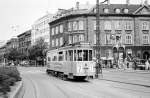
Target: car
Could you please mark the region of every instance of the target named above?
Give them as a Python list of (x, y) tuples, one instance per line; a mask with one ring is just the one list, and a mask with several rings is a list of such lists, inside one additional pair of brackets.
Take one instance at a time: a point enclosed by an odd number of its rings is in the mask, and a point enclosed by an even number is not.
[(145, 62), (145, 60), (143, 59), (138, 59), (136, 60), (137, 64), (137, 68), (141, 70), (145, 70), (145, 65), (146, 67)]

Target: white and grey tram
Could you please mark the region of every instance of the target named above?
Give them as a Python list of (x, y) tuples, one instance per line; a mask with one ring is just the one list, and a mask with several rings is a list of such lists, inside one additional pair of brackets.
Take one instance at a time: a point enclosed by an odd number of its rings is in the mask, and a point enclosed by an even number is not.
[(66, 78), (75, 79), (85, 79), (87, 77), (94, 77), (95, 73), (95, 63), (92, 59), (93, 55), (93, 51), (92, 46), (91, 48), (89, 44), (84, 43), (84, 44), (77, 45), (73, 46), (68, 46), (53, 50), (48, 51), (47, 54), (47, 70), (46, 70), (48, 74), (51, 74), (55, 76), (61, 77), (63, 79), (68, 79)]

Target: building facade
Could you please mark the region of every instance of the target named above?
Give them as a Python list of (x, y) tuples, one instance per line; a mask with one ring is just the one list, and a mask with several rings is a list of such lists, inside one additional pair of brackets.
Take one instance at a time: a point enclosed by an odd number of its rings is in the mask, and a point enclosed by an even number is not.
[(18, 38), (11, 38), (11, 39), (7, 41), (6, 46), (6, 50), (8, 50), (14, 48), (18, 49), (18, 45), (19, 47), (18, 42)]
[(0, 66), (3, 66), (5, 63), (5, 57), (4, 57), (6, 52), (6, 48), (4, 44), (3, 46), (0, 47)]
[[(145, 59), (145, 60), (150, 58), (150, 6), (147, 4), (140, 5), (126, 4), (112, 4), (108, 3), (110, 4), (101, 4), (100, 7), (100, 15), (99, 20), (100, 18), (100, 48), (101, 54), (100, 52), (101, 59), (110, 60), (114, 61), (119, 58), (121, 59), (126, 57), (130, 57), (130, 56), (139, 58), (140, 59)], [(89, 42), (92, 46), (95, 51), (94, 52), (94, 56), (96, 56), (96, 48), (97, 50), (96, 41), (97, 37), (96, 36), (96, 6), (94, 6), (90, 9), (75, 9), (63, 10), (61, 14), (57, 15), (55, 19), (49, 23), (50, 27), (50, 49), (55, 49), (66, 45), (78, 43), (76, 42)]]
[(49, 33), (50, 29), (49, 31), (49, 25), (48, 24), (51, 20), (53, 15), (48, 13), (49, 14), (47, 14), (44, 16), (35, 21), (36, 22), (32, 25), (31, 38), (31, 44), (34, 45), (38, 39), (39, 40), (41, 38), (43, 38), (48, 45), (49, 45), (50, 38), (49, 35), (50, 37)]
[(31, 30), (29, 30), (19, 35), (18, 36), (19, 47), (18, 48), (19, 52), (23, 54), (28, 54), (28, 50), (31, 45)]

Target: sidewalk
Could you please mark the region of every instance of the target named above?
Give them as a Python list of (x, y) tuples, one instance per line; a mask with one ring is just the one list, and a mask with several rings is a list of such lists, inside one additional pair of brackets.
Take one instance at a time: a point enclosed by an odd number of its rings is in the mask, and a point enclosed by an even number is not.
[(140, 69), (135, 70), (131, 68), (126, 69), (122, 69), (112, 68), (107, 68), (103, 69), (104, 74), (106, 72), (150, 72), (150, 70), (138, 70)]
[(103, 73), (104, 74), (100, 75), (99, 79), (102, 80), (110, 81), (112, 82), (121, 83), (133, 85), (141, 86), (150, 88), (150, 70), (140, 70), (126, 69), (127, 70), (121, 69), (103, 69)]

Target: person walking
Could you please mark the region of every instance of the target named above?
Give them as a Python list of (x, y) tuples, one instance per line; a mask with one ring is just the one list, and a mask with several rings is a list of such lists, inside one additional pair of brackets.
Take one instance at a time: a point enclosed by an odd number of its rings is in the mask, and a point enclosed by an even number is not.
[(148, 70), (149, 68), (149, 63), (148, 59), (145, 63), (145, 70)]

